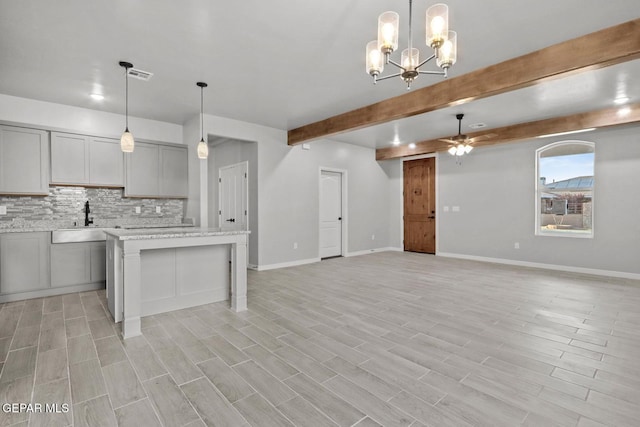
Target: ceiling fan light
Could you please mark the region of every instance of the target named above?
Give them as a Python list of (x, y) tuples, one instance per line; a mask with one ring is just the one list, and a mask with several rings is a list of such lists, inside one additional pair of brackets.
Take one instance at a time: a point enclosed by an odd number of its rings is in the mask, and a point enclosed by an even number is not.
[(202, 138), (201, 140), (197, 146), (197, 154), (199, 159), (207, 159), (208, 157), (209, 151), (207, 143)]
[(463, 144), (458, 144), (456, 148), (456, 154), (457, 156), (461, 156), (465, 154), (465, 145)]
[(373, 40), (367, 44), (366, 49), (366, 71), (368, 75), (376, 76), (383, 72), (384, 67), (384, 63), (383, 56), (378, 47), (378, 40)]
[(440, 67), (444, 69), (448, 68), (455, 64), (457, 59), (457, 33), (454, 31), (449, 31), (447, 39), (443, 43), (441, 47), (438, 52), (436, 59), (436, 64)]
[(469, 144), (466, 144), (465, 149), (465, 153), (467, 154), (471, 152), (473, 150), (473, 146)]
[(429, 8), (426, 13), (426, 44), (435, 50), (441, 47), (447, 38), (448, 30), (448, 7), (446, 4), (438, 3)]
[(451, 155), (456, 155), (457, 150), (455, 146), (453, 146), (449, 148), (448, 153)]
[(392, 11), (388, 11), (381, 14), (378, 19), (378, 46), (382, 54), (394, 52), (398, 46), (399, 14)]
[(120, 141), (121, 147), (121, 151), (126, 153), (130, 153), (134, 151), (135, 143), (133, 135), (129, 132), (128, 128), (127, 128), (122, 135)]

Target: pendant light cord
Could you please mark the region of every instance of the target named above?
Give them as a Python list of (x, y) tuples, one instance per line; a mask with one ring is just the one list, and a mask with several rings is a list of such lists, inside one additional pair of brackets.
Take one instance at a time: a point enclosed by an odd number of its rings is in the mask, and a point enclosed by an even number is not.
[(203, 89), (205, 88), (201, 86), (201, 140), (204, 141), (203, 134), (203, 124), (204, 120), (203, 115)]
[(125, 79), (126, 97), (125, 102), (126, 122), (126, 132), (128, 132), (128, 84), (128, 69), (129, 68), (125, 67)]

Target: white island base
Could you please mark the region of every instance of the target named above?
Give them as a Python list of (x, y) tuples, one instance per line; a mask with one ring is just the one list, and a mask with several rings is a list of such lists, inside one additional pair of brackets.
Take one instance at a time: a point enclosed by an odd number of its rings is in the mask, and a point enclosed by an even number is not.
[[(246, 259), (247, 231), (222, 232), (216, 229), (184, 228), (176, 229), (107, 230), (107, 296), (109, 308), (116, 322), (122, 321), (122, 332), (125, 339), (142, 334), (140, 317), (230, 299), (233, 311), (243, 311), (247, 309), (246, 288)], [(231, 268), (229, 268), (229, 246), (231, 250)]]

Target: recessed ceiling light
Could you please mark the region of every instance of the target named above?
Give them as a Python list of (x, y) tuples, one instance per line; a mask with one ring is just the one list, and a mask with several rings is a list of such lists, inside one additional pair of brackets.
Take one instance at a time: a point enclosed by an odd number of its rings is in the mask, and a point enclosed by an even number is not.
[(614, 99), (614, 103), (617, 105), (621, 105), (627, 103), (629, 100), (629, 98), (625, 96), (620, 96), (622, 97), (616, 97), (618, 98)]
[(415, 149), (416, 148), (416, 144), (415, 143), (411, 143), (407, 146), (411, 149)]
[(624, 117), (625, 116), (629, 115), (631, 111), (631, 108), (629, 107), (622, 107), (624, 108), (620, 108), (617, 112), (618, 116)]
[(477, 129), (483, 128), (487, 126), (485, 123), (476, 123), (474, 124), (470, 124), (468, 128)]
[(542, 135), (541, 135), (536, 138), (542, 138), (559, 136), (572, 134), (586, 132), (592, 131), (596, 129), (597, 128), (586, 128), (588, 129), (584, 129), (571, 131), (557, 133)]
[(100, 101), (104, 100), (104, 96), (102, 94), (94, 93), (93, 93), (89, 95), (93, 100)]

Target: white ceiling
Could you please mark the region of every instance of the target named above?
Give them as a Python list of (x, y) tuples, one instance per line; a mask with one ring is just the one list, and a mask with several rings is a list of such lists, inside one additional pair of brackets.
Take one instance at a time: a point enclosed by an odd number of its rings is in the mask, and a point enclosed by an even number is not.
[[(130, 79), (130, 115), (181, 124), (199, 112), (199, 81), (210, 83), (205, 92), (205, 113), (286, 129), (290, 129), (404, 93), (404, 85), (396, 78), (373, 86), (364, 69), (364, 47), (376, 34), (377, 16), (386, 9), (400, 12), (401, 48), (406, 45), (408, 0), (326, 0), (322, 1), (120, 0), (24, 0), (0, 1), (0, 93), (111, 112), (122, 113), (124, 104), (124, 77), (117, 61), (126, 60), (155, 76), (148, 82)], [(638, 0), (542, 0), (534, 1), (488, 0), (481, 1), (449, 0), (451, 29), (458, 31), (459, 60), (449, 73), (452, 77), (560, 42), (639, 17)], [(456, 133), (455, 112), (466, 112), (465, 124), (483, 121), (493, 127), (608, 105), (621, 84), (636, 103), (640, 98), (637, 77), (640, 73), (640, 65), (636, 62), (588, 73), (453, 108), (342, 135), (333, 139), (377, 147), (388, 146), (398, 127), (401, 140), (422, 140)], [(424, 12), (433, 2), (415, 1), (414, 6), (414, 40), (423, 41)], [(417, 88), (439, 82), (439, 77), (421, 76), (413, 85)], [(105, 94), (105, 100), (99, 103), (88, 98), (91, 91)], [(428, 54), (424, 44), (420, 54)]]

